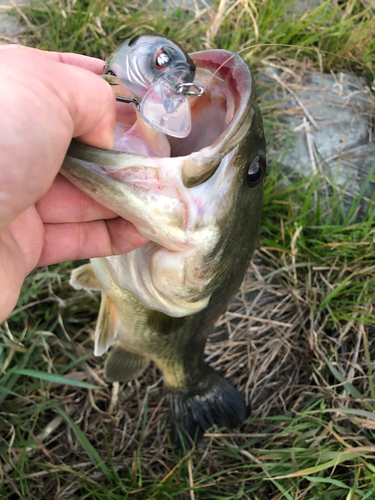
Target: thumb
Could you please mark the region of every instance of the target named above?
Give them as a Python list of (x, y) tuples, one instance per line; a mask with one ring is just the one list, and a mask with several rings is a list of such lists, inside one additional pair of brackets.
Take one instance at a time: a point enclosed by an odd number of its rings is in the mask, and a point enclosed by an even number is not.
[[(5, 227), (21, 213), (43, 196), (47, 192), (59, 170), (72, 138), (76, 137), (91, 145), (103, 148), (113, 148), (113, 130), (115, 119), (115, 99), (109, 84), (96, 74), (82, 67), (62, 63), (62, 54), (45, 52), (29, 48), (14, 46), (0, 47), (0, 72), (2, 76), (0, 84), (0, 184), (0, 226)], [(73, 61), (93, 67), (94, 62), (89, 57)]]
[(101, 148), (108, 149), (113, 149), (113, 132), (115, 120), (115, 98), (109, 84), (100, 77), (84, 69), (72, 66), (64, 65), (62, 71), (64, 78), (64, 91), (61, 92), (61, 86), (56, 86), (55, 91), (59, 93), (64, 104), (69, 111), (71, 117), (73, 122), (73, 129), (72, 136), (87, 144)]
[[(58, 72), (61, 78), (56, 78), (55, 68), (54, 75), (48, 83), (54, 91), (61, 99), (66, 109), (68, 109), (73, 122), (73, 129), (72, 136), (92, 146), (109, 149), (113, 148), (113, 131), (115, 120), (115, 99), (110, 85), (99, 76), (88, 70), (83, 67), (74, 66), (69, 64), (58, 64)], [(53, 59), (58, 58), (67, 60), (68, 58), (62, 54), (45, 53)], [(87, 58), (87, 66), (90, 66), (89, 58)]]

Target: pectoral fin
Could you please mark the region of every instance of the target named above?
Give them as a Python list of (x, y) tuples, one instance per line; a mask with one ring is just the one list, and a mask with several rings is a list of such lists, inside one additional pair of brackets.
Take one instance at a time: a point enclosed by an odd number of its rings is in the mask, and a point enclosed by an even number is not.
[(73, 270), (70, 281), (70, 285), (74, 287), (75, 289), (79, 290), (83, 289), (88, 290), (100, 290), (100, 285), (94, 272), (92, 265), (90, 263), (81, 266)]
[(109, 347), (115, 343), (117, 326), (117, 317), (114, 305), (110, 298), (104, 293), (102, 293), (102, 298), (97, 323), (95, 333), (95, 341), (94, 356), (100, 356), (109, 349)]
[(112, 351), (111, 351), (105, 363), (105, 370), (104, 374), (107, 380), (112, 382), (117, 381), (125, 381), (132, 380), (141, 375), (149, 363), (150, 359), (142, 355), (128, 351), (119, 345)]

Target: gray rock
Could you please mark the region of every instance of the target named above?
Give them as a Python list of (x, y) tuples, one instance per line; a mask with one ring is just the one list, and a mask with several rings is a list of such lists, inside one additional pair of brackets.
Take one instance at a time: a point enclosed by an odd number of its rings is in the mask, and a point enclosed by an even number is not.
[[(12, 3), (8, 0), (0, 0), (0, 42), (6, 42), (17, 41), (17, 36), (23, 31), (23, 26), (20, 22), (17, 16), (10, 16), (9, 12), (12, 8)], [(28, 3), (27, 0), (14, 0), (14, 3), (20, 5)]]
[[(300, 0), (295, 3), (295, 4), (288, 8), (289, 13), (294, 11), (300, 13), (300, 12), (304, 12), (312, 10), (321, 5), (324, 1), (325, 0)], [(364, 0), (364, 1), (367, 5), (375, 8), (375, 0)]]
[(300, 0), (289, 8), (288, 10), (291, 11), (307, 11), (312, 10), (318, 6), (322, 4), (322, 0)]
[[(319, 170), (326, 175), (328, 181), (348, 195), (347, 203), (350, 203), (350, 198), (359, 193), (367, 179), (375, 159), (375, 149), (373, 123), (375, 111), (375, 99), (370, 90), (361, 79), (347, 74), (321, 74), (314, 72), (306, 73), (297, 81), (289, 74), (273, 68), (267, 68), (259, 78), (263, 85), (280, 84), (271, 92), (265, 94), (264, 100), (279, 100), (279, 109), (284, 111), (279, 118), (281, 122), (286, 123), (294, 134), (294, 139), (287, 141), (281, 149), (273, 153), (274, 159), (304, 175), (309, 175)], [(375, 194), (375, 182), (371, 181), (365, 192), (365, 197), (369, 199)]]
[(162, 4), (164, 9), (175, 9), (178, 7), (184, 8), (183, 9), (195, 11), (213, 7), (214, 5), (213, 0), (163, 0)]

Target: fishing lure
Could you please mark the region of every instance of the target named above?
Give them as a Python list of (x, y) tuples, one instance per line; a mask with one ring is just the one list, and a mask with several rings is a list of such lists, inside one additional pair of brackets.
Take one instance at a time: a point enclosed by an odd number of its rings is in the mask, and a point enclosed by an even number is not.
[(175, 137), (186, 137), (191, 131), (191, 114), (188, 96), (200, 96), (204, 95), (203, 89), (194, 84), (196, 66), (189, 55), (181, 48), (179, 44), (163, 36), (157, 35), (136, 35), (125, 42), (107, 59), (104, 69), (104, 77), (113, 85), (118, 85), (119, 80), (134, 96), (130, 97), (115, 96), (119, 102), (134, 103), (145, 121), (155, 128), (164, 133)]

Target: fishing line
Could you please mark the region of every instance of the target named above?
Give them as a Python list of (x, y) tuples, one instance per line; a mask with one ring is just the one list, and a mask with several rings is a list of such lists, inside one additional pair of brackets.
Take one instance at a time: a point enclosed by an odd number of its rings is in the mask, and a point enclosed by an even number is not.
[(329, 55), (349, 61), (353, 61), (361, 65), (361, 62), (357, 60), (354, 56), (352, 58), (347, 56), (339, 55), (332, 52), (319, 49), (315, 47), (309, 47), (297, 45), (288, 44), (268, 43), (262, 43), (260, 44), (255, 44), (248, 47), (242, 49), (232, 55), (219, 66), (212, 74), (204, 86), (203, 91), (205, 91), (210, 81), (224, 65), (238, 54), (238, 55), (243, 52), (248, 51), (254, 48), (271, 46), (282, 47), (296, 48), (302, 50), (311, 51), (315, 52), (319, 54), (320, 53)]

